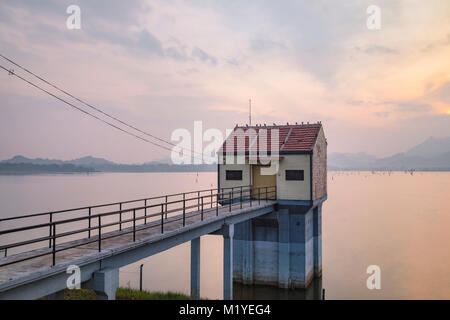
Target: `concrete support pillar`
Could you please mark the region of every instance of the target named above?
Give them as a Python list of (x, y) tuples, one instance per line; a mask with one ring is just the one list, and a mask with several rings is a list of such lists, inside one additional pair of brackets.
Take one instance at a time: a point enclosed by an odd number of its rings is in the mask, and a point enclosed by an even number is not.
[(52, 294), (46, 296), (46, 300), (64, 300), (64, 290), (62, 290), (57, 292), (56, 292)]
[(224, 225), (222, 235), (223, 233), (223, 295), (223, 300), (233, 300), (233, 243), (234, 229), (234, 225)]
[(278, 212), (278, 224), (279, 228), (278, 233), (278, 286), (281, 288), (289, 288), (290, 284), (290, 233), (289, 216), (289, 212), (287, 209), (283, 209)]
[(249, 220), (243, 223), (243, 224), (246, 235), (246, 241), (241, 241), (242, 249), (241, 247), (242, 253), (242, 280), (243, 284), (253, 284), (253, 274), (254, 270), (253, 266), (254, 262), (253, 243), (253, 231), (252, 222), (253, 221)]
[(322, 274), (322, 204), (319, 204), (313, 211), (313, 228), (314, 250), (314, 275), (316, 278), (320, 278)]
[(200, 237), (191, 241), (191, 300), (200, 300)]
[(116, 291), (119, 285), (119, 268), (108, 268), (95, 272), (90, 280), (82, 284), (83, 288), (88, 289), (94, 290), (96, 292), (98, 300), (115, 300)]
[(306, 288), (311, 282), (314, 277), (314, 249), (313, 226), (313, 209), (308, 209), (307, 211), (299, 214), (291, 215), (290, 220), (290, 264), (291, 268), (290, 273), (290, 286), (296, 288)]

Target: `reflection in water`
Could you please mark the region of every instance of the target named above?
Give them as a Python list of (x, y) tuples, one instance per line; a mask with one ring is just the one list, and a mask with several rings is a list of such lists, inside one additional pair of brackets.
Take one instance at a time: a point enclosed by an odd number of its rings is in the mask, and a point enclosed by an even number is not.
[(282, 289), (270, 286), (265, 286), (257, 285), (253, 286), (249, 285), (244, 285), (236, 283), (233, 284), (233, 299), (252, 300), (321, 300), (323, 292), (322, 289), (322, 279), (314, 279), (307, 289)]

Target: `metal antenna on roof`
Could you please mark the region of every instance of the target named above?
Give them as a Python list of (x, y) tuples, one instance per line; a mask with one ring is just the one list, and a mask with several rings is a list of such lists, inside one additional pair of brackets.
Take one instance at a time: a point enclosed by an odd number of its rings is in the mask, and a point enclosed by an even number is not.
[(252, 125), (251, 118), (251, 99), (249, 99), (249, 125), (251, 126)]

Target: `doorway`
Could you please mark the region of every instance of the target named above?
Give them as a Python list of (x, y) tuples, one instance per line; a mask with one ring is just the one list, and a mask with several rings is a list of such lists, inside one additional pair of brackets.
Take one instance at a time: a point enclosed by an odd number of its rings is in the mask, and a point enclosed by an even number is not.
[[(258, 196), (258, 188), (260, 188), (271, 187), (276, 186), (276, 174), (270, 175), (262, 175), (261, 172), (261, 168), (268, 168), (271, 166), (269, 165), (252, 165), (252, 171), (253, 189), (254, 187), (253, 193), (253, 197), (251, 198), (258, 199), (259, 197), (264, 198), (266, 197), (265, 193), (265, 189), (259, 189), (260, 191), (260, 196)], [(273, 189), (269, 189), (268, 191), (273, 191)], [(267, 196), (269, 197), (272, 195), (270, 194)]]

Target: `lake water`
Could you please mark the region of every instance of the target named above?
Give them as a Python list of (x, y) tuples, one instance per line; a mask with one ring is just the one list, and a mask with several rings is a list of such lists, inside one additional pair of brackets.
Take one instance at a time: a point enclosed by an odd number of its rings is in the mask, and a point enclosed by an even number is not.
[[(308, 299), (320, 297), (321, 288), (326, 289), (326, 299), (450, 299), (450, 173), (424, 172), (410, 173), (328, 172), (328, 198), (323, 207), (323, 277), (307, 290), (283, 290), (266, 287), (235, 286), (235, 298), (279, 298)], [(0, 176), (0, 217), (10, 216), (141, 198), (193, 190), (215, 188), (217, 181), (216, 173), (101, 173), (95, 174), (16, 176)], [(175, 291), (189, 293), (190, 244), (187, 243), (120, 269), (120, 286), (139, 287), (139, 264), (144, 263), (143, 288), (150, 291)], [(222, 239), (218, 236), (203, 236), (201, 240), (201, 296), (210, 299), (222, 299)], [(366, 281), (369, 275), (366, 271), (369, 265), (378, 265), (381, 269), (381, 290), (367, 290)]]

